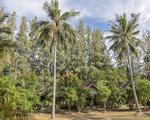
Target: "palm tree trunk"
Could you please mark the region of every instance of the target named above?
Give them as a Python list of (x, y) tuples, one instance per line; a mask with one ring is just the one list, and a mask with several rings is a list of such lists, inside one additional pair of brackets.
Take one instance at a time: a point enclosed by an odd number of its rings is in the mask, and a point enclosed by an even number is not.
[(56, 60), (57, 54), (57, 42), (55, 42), (54, 49), (54, 73), (53, 86), (53, 97), (52, 110), (51, 118), (54, 119), (55, 119), (55, 109), (56, 95), (56, 66), (57, 58)]
[(134, 97), (136, 106), (136, 109), (138, 113), (142, 113), (141, 112), (139, 104), (137, 95), (135, 86), (135, 82), (133, 76), (133, 69), (131, 63), (131, 59), (129, 53), (129, 49), (127, 46), (127, 57), (129, 68), (131, 80), (133, 92)]

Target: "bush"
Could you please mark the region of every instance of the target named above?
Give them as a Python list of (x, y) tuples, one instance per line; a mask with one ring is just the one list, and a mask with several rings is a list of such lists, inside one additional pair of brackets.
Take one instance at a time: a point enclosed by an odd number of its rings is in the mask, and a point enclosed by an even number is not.
[(107, 107), (105, 106), (108, 99), (111, 93), (111, 91), (103, 82), (99, 81), (98, 83), (97, 81), (97, 90), (98, 88), (97, 95), (97, 100), (98, 102), (102, 102), (103, 103), (105, 108)]
[[(1, 78), (0, 79), (0, 117), (2, 120), (7, 119), (16, 120), (14, 119), (20, 120), (24, 119), (22, 120), (28, 119), (28, 113), (32, 111), (33, 109), (33, 105), (34, 103), (32, 99), (35, 95), (35, 90), (34, 92), (29, 89), (23, 88), (22, 86), (18, 86), (18, 80), (14, 81), (12, 78), (8, 77), (3, 77)], [(20, 85), (22, 85), (21, 83)]]
[(137, 83), (137, 91), (140, 103), (143, 105), (146, 105), (148, 102), (150, 98), (150, 81), (148, 80), (138, 80)]
[(67, 106), (70, 110), (72, 106), (76, 108), (78, 111), (82, 111), (82, 109), (83, 109), (86, 102), (86, 90), (82, 88), (82, 82), (77, 76), (72, 73), (68, 73), (64, 76), (62, 76), (64, 77), (60, 79), (58, 87), (59, 88), (58, 91), (58, 97), (62, 99), (58, 99), (62, 101), (59, 101), (59, 103), (63, 103), (64, 104), (60, 106), (64, 106), (67, 105), (66, 108)]
[(109, 104), (109, 108), (113, 109), (117, 109), (126, 103), (126, 91), (122, 89), (115, 86), (111, 87), (110, 91), (111, 89), (111, 95), (110, 95), (108, 100)]
[(28, 100), (29, 101), (30, 101), (34, 109), (35, 106), (36, 108), (36, 106), (39, 102), (39, 92), (38, 94), (40, 83), (38, 77), (33, 73), (29, 74), (28, 74), (21, 77), (17, 80), (17, 85), (16, 83), (17, 88), (21, 90), (22, 89), (24, 89), (26, 92), (26, 96)]
[(99, 101), (104, 102), (106, 102), (109, 97), (111, 93), (110, 89), (106, 86), (100, 81), (97, 83), (98, 95)]

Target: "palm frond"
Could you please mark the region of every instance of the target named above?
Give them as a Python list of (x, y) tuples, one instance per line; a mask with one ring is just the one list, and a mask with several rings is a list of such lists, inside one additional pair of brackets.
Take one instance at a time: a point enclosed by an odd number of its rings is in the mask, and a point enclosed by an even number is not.
[(80, 13), (80, 12), (72, 10), (71, 11), (63, 13), (63, 14), (64, 15), (60, 16), (60, 20), (66, 21), (69, 20), (74, 17), (79, 15)]
[(139, 24), (137, 23), (138, 21), (139, 15), (135, 15), (129, 20), (127, 20), (127, 18), (125, 14), (125, 13), (122, 15), (116, 15), (116, 20), (109, 31), (110, 33), (111, 31), (112, 35), (106, 37), (106, 39), (109, 39), (112, 44), (112, 45), (109, 49), (114, 51), (114, 52), (118, 53), (118, 57), (120, 57), (124, 55), (125, 55), (126, 49), (128, 48), (124, 47), (127, 45), (129, 47), (130, 51), (131, 52), (137, 56), (138, 56), (137, 52), (136, 47), (139, 45), (140, 41), (137, 37), (137, 35), (141, 32), (135, 29), (137, 28)]
[(140, 31), (138, 30), (139, 31), (135, 31), (131, 34), (134, 35), (139, 35)]
[(129, 48), (132, 53), (138, 58), (138, 52), (135, 46), (134, 46), (130, 44), (129, 43)]
[(68, 42), (75, 44), (75, 40), (76, 34), (75, 36), (75, 31), (72, 27), (72, 26), (65, 22), (64, 22), (62, 26), (63, 28), (65, 37), (69, 40)]
[(37, 26), (38, 28), (48, 24), (50, 23), (47, 21), (39, 21), (35, 24), (36, 28)]
[(43, 6), (44, 11), (46, 12), (48, 17), (49, 17), (49, 21), (42, 21), (38, 23), (37, 24), (37, 29), (38, 27), (37, 33), (38, 43), (42, 45), (43, 44), (50, 47), (50, 49), (52, 49), (55, 42), (59, 43), (56, 45), (61, 45), (65, 47), (66, 49), (67, 45), (66, 47), (67, 44), (65, 43), (75, 41), (75, 34), (73, 29), (70, 24), (67, 23), (71, 18), (79, 14), (79, 12), (74, 11), (74, 10), (66, 12), (61, 15), (61, 10), (59, 8), (59, 4), (58, 0), (51, 0), (51, 2), (45, 2)]
[(53, 20), (55, 20), (60, 16), (59, 3), (57, 0), (51, 0), (51, 3), (47, 2), (44, 3), (43, 8), (48, 15), (48, 17), (49, 17)]
[(42, 26), (38, 28), (37, 32), (36, 32), (38, 40), (37, 43), (43, 45), (41, 46), (45, 47), (49, 40), (50, 41), (52, 37), (51, 35), (54, 27), (52, 24), (45, 24), (47, 25), (42, 25)]

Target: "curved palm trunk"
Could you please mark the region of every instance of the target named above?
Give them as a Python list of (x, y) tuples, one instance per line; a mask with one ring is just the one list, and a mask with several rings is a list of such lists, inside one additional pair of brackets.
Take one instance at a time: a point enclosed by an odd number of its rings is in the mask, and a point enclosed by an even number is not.
[(131, 81), (132, 85), (133, 93), (135, 101), (136, 107), (137, 112), (140, 113), (141, 111), (139, 104), (137, 95), (135, 86), (135, 82), (133, 76), (133, 71), (131, 63), (131, 59), (129, 53), (129, 49), (127, 46), (127, 57), (129, 68)]
[(51, 118), (54, 119), (55, 119), (55, 109), (56, 95), (56, 66), (57, 58), (56, 60), (57, 54), (57, 42), (55, 42), (54, 49), (54, 73), (53, 86), (53, 97), (52, 110)]

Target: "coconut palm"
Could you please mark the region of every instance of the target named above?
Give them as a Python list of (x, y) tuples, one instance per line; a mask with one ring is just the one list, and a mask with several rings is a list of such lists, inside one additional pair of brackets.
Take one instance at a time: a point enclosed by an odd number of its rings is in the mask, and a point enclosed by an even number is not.
[(132, 85), (133, 93), (135, 100), (137, 112), (140, 113), (141, 111), (140, 109), (138, 100), (136, 92), (135, 83), (133, 75), (133, 71), (131, 61), (131, 55), (136, 55), (138, 58), (137, 49), (139, 43), (139, 39), (137, 37), (140, 31), (137, 30), (138, 25), (139, 14), (135, 15), (136, 14), (131, 14), (131, 18), (132, 19), (128, 20), (125, 13), (122, 15), (116, 15), (116, 20), (113, 24), (110, 30), (109, 30), (111, 33), (111, 35), (106, 37), (108, 39), (110, 39), (110, 41), (112, 44), (110, 48), (112, 50), (118, 54), (118, 58), (120, 58), (125, 57), (127, 61), (128, 65), (128, 68), (130, 72), (130, 77)]
[(77, 12), (73, 10), (63, 13), (61, 13), (61, 11), (59, 8), (59, 2), (56, 0), (51, 0), (51, 2), (45, 2), (43, 8), (44, 10), (47, 14), (49, 18), (49, 21), (42, 21), (37, 24), (39, 26), (38, 33), (39, 42), (37, 42), (41, 44), (45, 47), (48, 45), (50, 49), (53, 48), (54, 52), (54, 72), (53, 89), (53, 95), (52, 112), (52, 118), (55, 118), (55, 108), (56, 90), (56, 63), (57, 51), (57, 47), (61, 45), (65, 47), (67, 47), (65, 43), (68, 42), (74, 41), (75, 36), (74, 31), (70, 24), (68, 22), (70, 19), (80, 14)]

